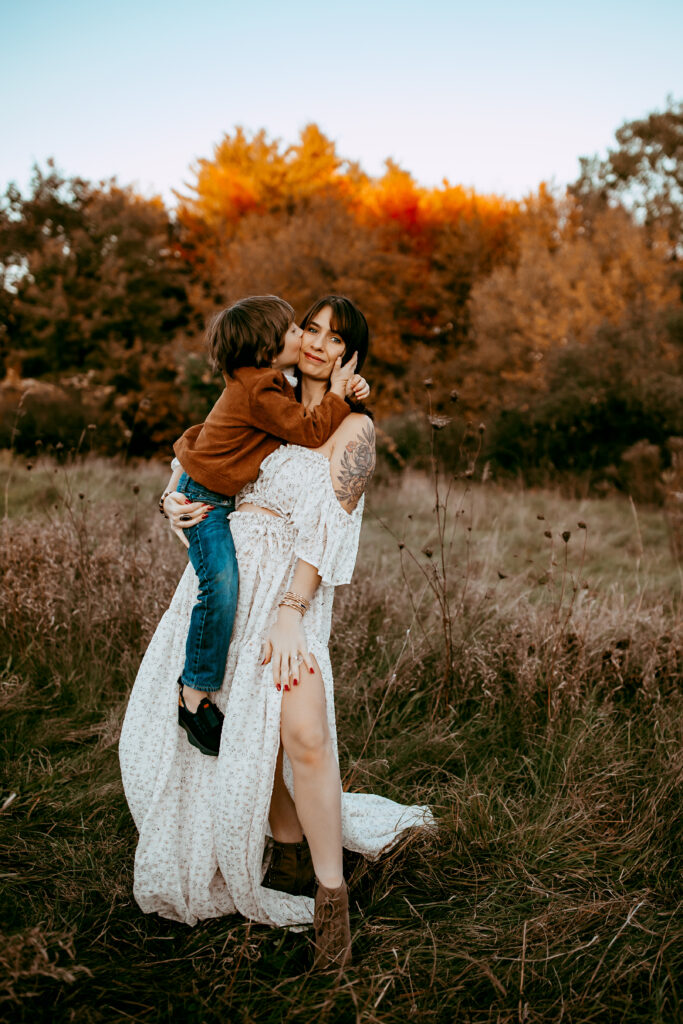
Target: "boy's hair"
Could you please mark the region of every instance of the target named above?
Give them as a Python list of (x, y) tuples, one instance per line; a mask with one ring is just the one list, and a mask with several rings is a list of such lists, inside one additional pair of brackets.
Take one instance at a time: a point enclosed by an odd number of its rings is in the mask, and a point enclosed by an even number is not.
[(269, 365), (282, 349), (284, 336), (294, 319), (294, 310), (287, 302), (273, 295), (247, 297), (236, 302), (213, 317), (208, 326), (206, 336), (210, 359), (213, 369), (231, 375), (236, 368), (247, 366), (261, 367)]

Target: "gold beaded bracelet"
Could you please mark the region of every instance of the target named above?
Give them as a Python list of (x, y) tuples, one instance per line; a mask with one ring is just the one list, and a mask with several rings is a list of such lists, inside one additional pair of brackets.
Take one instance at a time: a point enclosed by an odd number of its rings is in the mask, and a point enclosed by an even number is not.
[(310, 601), (304, 597), (292, 591), (287, 591), (284, 596), (286, 598), (290, 598), (304, 606), (305, 610), (308, 610), (310, 607)]
[(284, 596), (278, 607), (291, 607), (298, 611), (303, 616), (310, 606), (310, 601), (303, 597), (291, 591), (287, 591)]

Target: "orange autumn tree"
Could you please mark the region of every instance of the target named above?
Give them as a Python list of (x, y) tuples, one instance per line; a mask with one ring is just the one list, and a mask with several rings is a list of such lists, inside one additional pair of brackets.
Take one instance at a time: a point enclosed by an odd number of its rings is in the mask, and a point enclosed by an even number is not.
[[(616, 328), (625, 323), (654, 323), (668, 309), (675, 312), (679, 304), (679, 289), (668, 264), (667, 237), (652, 238), (621, 207), (606, 207), (594, 216), (589, 225), (583, 221), (576, 201), (570, 196), (554, 199), (544, 187), (526, 203), (526, 216), (519, 238), (517, 259), (497, 268), (473, 287), (470, 306), (474, 342), (462, 395), (478, 411), (515, 404), (520, 394), (544, 393), (547, 385), (548, 356), (568, 345), (584, 345), (589, 359), (591, 344), (599, 328), (607, 325)], [(652, 359), (667, 359), (667, 339), (663, 332), (660, 349), (652, 352)]]
[(428, 188), (418, 185), (410, 174), (389, 160), (383, 177), (364, 180), (354, 199), (354, 210), (358, 224), (371, 227), (381, 236), (386, 251), (402, 253), (409, 259), (409, 274), (401, 280), (401, 299), (398, 307), (401, 338), (411, 353), (409, 372), (418, 382), (425, 376), (433, 374), (442, 384), (435, 387), (433, 398), (438, 405), (450, 391), (458, 375), (459, 353), (469, 335), (468, 299), (474, 283), (514, 252), (518, 230), (519, 208), (518, 203), (495, 196), (482, 195), (444, 180), (440, 187)]
[(191, 264), (209, 275), (218, 267), (225, 248), (234, 238), (243, 220), (251, 214), (260, 217), (275, 213), (286, 215), (315, 195), (340, 190), (343, 178), (341, 171), (343, 162), (336, 154), (335, 146), (313, 125), (308, 125), (302, 132), (298, 143), (283, 149), (279, 140), (269, 140), (263, 129), (249, 137), (242, 127), (237, 127), (233, 135), (226, 134), (214, 148), (213, 159), (199, 159), (191, 169), (196, 181), (186, 184), (190, 194), (175, 193), (179, 202), (177, 214), (181, 232), (183, 254)]
[(375, 179), (338, 155), (335, 145), (314, 125), (307, 125), (296, 144), (285, 147), (261, 131), (249, 137), (240, 127), (216, 146), (212, 160), (200, 160), (192, 170), (196, 179), (179, 199), (180, 250), (194, 274), (196, 304), (204, 314), (247, 293), (274, 292), (288, 297), (299, 313), (322, 292), (340, 291), (354, 296), (369, 317), (373, 334), (373, 354), (369, 369), (376, 377), (375, 397), (381, 412), (399, 409), (419, 387), (421, 377), (434, 365), (443, 366), (463, 343), (467, 333), (467, 300), (473, 283), (508, 255), (514, 242), (518, 205), (495, 197), (483, 197), (445, 182), (437, 190), (420, 187), (408, 172), (388, 160), (384, 174)]

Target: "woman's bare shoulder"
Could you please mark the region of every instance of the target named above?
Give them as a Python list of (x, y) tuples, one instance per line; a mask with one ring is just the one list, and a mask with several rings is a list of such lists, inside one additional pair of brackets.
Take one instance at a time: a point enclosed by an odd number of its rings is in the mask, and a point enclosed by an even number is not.
[(373, 422), (368, 416), (362, 413), (352, 412), (342, 422), (333, 436), (338, 439), (344, 445), (351, 439), (358, 438), (362, 438), (374, 445), (375, 441), (375, 430)]

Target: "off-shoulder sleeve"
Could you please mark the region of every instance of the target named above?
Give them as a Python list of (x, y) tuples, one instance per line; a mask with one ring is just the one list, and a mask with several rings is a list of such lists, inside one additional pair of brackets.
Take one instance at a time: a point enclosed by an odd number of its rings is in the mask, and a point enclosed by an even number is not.
[[(364, 501), (363, 495), (354, 511), (349, 514), (339, 503), (328, 480), (320, 489), (310, 489), (297, 504), (292, 513), (292, 522), (296, 529), (295, 556), (317, 567), (323, 586), (334, 586), (350, 583), (356, 562)], [(329, 475), (328, 469), (324, 467), (324, 472)]]

